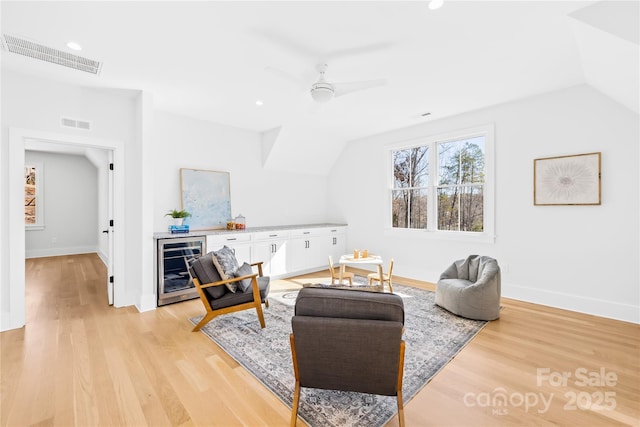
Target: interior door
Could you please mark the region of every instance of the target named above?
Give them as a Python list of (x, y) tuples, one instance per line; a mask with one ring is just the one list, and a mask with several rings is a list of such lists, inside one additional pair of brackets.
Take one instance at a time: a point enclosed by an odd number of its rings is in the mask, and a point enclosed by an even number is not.
[(113, 270), (114, 248), (114, 225), (113, 221), (114, 207), (114, 184), (113, 161), (114, 154), (113, 150), (108, 150), (108, 161), (109, 165), (108, 170), (108, 185), (107, 198), (108, 222), (106, 230), (108, 240), (107, 255), (107, 287), (108, 301), (109, 305), (113, 305), (114, 301), (114, 286), (113, 279), (114, 275)]

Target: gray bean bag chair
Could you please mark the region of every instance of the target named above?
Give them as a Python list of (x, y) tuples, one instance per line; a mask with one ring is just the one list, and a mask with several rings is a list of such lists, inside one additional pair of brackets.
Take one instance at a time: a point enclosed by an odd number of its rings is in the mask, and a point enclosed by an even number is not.
[(442, 273), (437, 283), (435, 303), (439, 306), (459, 316), (479, 320), (494, 320), (499, 318), (501, 289), (501, 280), (500, 269), (496, 260), (487, 256), (471, 255), (465, 259), (456, 261)]

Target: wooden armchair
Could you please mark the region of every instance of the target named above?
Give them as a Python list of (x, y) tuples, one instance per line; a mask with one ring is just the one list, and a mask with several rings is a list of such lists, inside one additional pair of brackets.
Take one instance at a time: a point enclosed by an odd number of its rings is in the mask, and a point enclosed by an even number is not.
[[(261, 327), (266, 327), (262, 310), (262, 302), (268, 308), (269, 276), (263, 276), (262, 267), (262, 261), (241, 267), (238, 271), (238, 276), (222, 279), (213, 261), (213, 254), (207, 254), (192, 262), (189, 271), (206, 312), (201, 321), (194, 327), (193, 331), (199, 330), (216, 316), (247, 309), (255, 308)], [(232, 292), (230, 288), (234, 288), (231, 284), (237, 285), (237, 290)], [(252, 273), (252, 267), (257, 267), (258, 273)]]
[(402, 391), (405, 343), (402, 337), (404, 330), (404, 305), (401, 297), (393, 293), (359, 292), (344, 289), (304, 288), (299, 291), (292, 320), (292, 331), (290, 339), (295, 379), (295, 385), (290, 426), (296, 426), (301, 387), (348, 391), (393, 396), (397, 399), (399, 426), (404, 427), (404, 417)]

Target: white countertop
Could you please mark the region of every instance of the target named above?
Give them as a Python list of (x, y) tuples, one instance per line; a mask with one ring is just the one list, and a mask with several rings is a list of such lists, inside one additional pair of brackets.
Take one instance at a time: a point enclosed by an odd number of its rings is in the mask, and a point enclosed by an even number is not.
[(154, 239), (161, 239), (187, 237), (198, 237), (210, 235), (216, 235), (248, 233), (281, 230), (300, 229), (311, 228), (340, 227), (347, 226), (347, 224), (339, 223), (315, 223), (311, 224), (284, 225), (276, 226), (248, 227), (243, 230), (228, 230), (224, 229), (204, 230), (197, 230), (186, 233), (157, 232), (153, 234)]

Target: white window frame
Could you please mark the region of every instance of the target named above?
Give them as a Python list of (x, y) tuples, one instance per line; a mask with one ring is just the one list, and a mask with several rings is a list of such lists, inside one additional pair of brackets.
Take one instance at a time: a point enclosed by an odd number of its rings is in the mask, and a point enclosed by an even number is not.
[[(385, 169), (387, 186), (386, 193), (386, 201), (385, 236), (392, 237), (438, 239), (456, 241), (493, 243), (495, 238), (495, 132), (493, 123), (485, 125), (402, 141), (385, 146), (387, 160)], [(484, 136), (485, 144), (484, 151), (485, 159), (485, 180), (483, 194), (483, 232), (451, 231), (437, 230), (436, 200), (437, 188), (438, 162), (437, 143), (448, 142), (470, 138), (476, 136)], [(429, 177), (427, 229), (392, 228), (392, 196), (393, 184), (393, 151), (425, 145), (429, 145)]]

